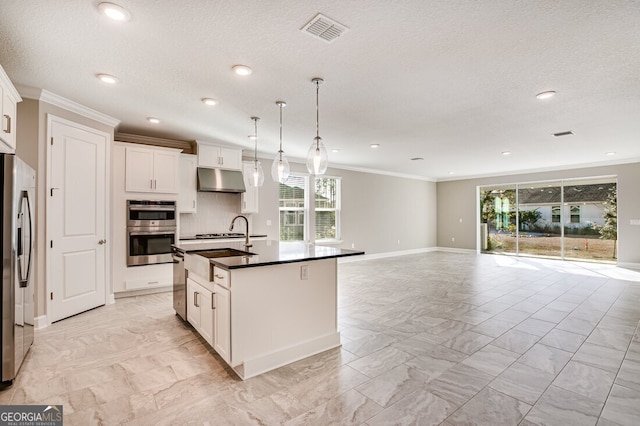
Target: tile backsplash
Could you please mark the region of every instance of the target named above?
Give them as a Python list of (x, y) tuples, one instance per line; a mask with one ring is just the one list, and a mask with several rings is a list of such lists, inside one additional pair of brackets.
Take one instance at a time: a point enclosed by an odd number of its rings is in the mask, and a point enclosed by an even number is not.
[[(233, 193), (203, 192), (198, 192), (197, 197), (197, 213), (190, 213), (180, 214), (180, 237), (186, 237), (204, 233), (228, 232), (229, 226), (233, 218), (240, 213), (241, 207), (241, 195)], [(236, 221), (235, 227), (233, 232), (244, 232), (244, 221)], [(251, 216), (247, 215), (251, 228)]]

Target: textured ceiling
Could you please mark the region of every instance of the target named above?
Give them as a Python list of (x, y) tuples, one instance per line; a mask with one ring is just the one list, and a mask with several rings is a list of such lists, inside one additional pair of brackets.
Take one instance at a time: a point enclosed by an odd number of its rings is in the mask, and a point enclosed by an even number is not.
[[(271, 159), (278, 147), (278, 100), (285, 100), (283, 150), (292, 158), (304, 158), (315, 134), (315, 87), (310, 81), (315, 76), (326, 80), (320, 88), (320, 133), (329, 151), (330, 165), (383, 171), (439, 180), (484, 175), (634, 161), (640, 160), (640, 1), (598, 0), (443, 0), (439, 1), (249, 0), (113, 0), (131, 12), (130, 22), (112, 22), (97, 11), (98, 0), (1, 0), (0, 5), (0, 62), (16, 85), (41, 88), (122, 120), (117, 131), (190, 140), (205, 140), (237, 144), (251, 152), (252, 115), (259, 115), (260, 156)], [(344, 35), (329, 45), (299, 30), (319, 12), (350, 28)], [(253, 68), (253, 75), (241, 78), (230, 71), (234, 64), (245, 64)], [(94, 78), (97, 73), (115, 74), (121, 82), (110, 87)], [(545, 90), (557, 90), (556, 97), (542, 102), (534, 95)], [(218, 99), (219, 105), (207, 108), (199, 99), (206, 97)], [(151, 115), (163, 121), (155, 126), (144, 119)], [(576, 134), (558, 138), (551, 134), (570, 130)], [(375, 151), (368, 146), (374, 142), (381, 145)]]

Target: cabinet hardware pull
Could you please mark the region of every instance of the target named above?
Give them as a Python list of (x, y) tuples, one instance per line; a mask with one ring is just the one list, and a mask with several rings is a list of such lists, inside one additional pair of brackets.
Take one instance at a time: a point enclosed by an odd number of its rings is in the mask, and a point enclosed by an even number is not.
[(7, 115), (9, 114), (4, 114), (4, 116), (6, 119), (7, 120), (7, 124), (6, 129), (2, 130), (6, 133), (10, 134), (11, 132), (11, 116)]
[(200, 307), (197, 302), (197, 297), (199, 294), (198, 292), (194, 292), (194, 306), (196, 307)]
[(217, 274), (213, 275), (216, 277), (214, 278), (222, 279), (225, 277)]
[(211, 309), (216, 309), (215, 304), (215, 295), (216, 293), (215, 292), (211, 294)]
[(99, 246), (100, 245), (102, 245), (106, 244), (107, 240), (106, 242), (106, 239), (102, 239), (98, 241)]
[(195, 205), (195, 200), (192, 200), (193, 208), (197, 207)]
[(150, 182), (150, 189), (153, 189), (153, 179), (151, 179)]

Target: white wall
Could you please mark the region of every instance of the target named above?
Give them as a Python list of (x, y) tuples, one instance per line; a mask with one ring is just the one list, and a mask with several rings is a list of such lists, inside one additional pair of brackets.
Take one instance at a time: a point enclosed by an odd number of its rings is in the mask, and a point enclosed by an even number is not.
[(442, 182), (437, 183), (437, 246), (444, 247), (475, 250), (477, 231), (477, 187), (481, 186), (522, 182), (532, 182), (558, 179), (583, 178), (601, 176), (617, 176), (618, 226), (618, 261), (622, 264), (640, 264), (640, 226), (630, 225), (630, 220), (640, 219), (640, 197), (637, 190), (640, 179), (640, 163), (561, 170), (550, 172), (529, 173)]
[[(340, 248), (356, 248), (371, 254), (434, 247), (436, 243), (436, 186), (434, 182), (332, 168), (328, 168), (326, 175), (341, 177), (342, 185), (341, 237), (343, 241)], [(265, 172), (265, 184), (260, 189), (260, 213), (253, 215), (253, 232), (267, 234), (270, 239), (279, 239), (278, 185), (270, 178), (271, 160), (261, 159), (262, 165)], [(291, 171), (299, 173), (307, 173), (305, 164), (291, 163)], [(268, 220), (272, 225), (266, 225)]]

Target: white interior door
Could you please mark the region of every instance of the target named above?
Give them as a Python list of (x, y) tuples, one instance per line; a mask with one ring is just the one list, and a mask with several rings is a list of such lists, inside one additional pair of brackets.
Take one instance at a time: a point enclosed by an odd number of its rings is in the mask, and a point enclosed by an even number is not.
[(53, 322), (105, 304), (106, 298), (106, 211), (108, 198), (106, 183), (108, 134), (55, 117), (49, 117), (49, 174), (47, 201), (47, 235), (49, 248), (48, 265), (48, 321)]

